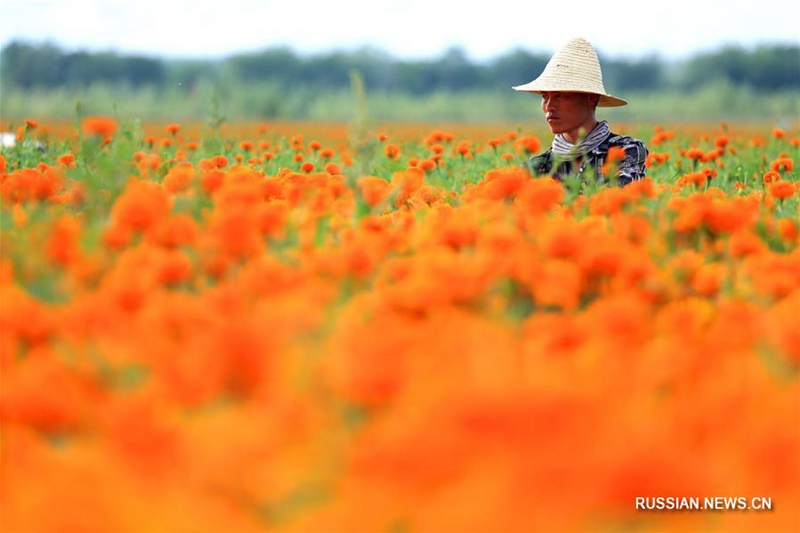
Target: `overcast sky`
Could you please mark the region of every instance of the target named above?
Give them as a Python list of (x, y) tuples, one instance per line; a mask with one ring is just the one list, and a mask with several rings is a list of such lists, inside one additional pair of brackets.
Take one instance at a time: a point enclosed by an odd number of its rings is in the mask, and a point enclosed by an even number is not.
[(216, 58), (235, 53), (285, 44), (301, 54), (338, 50), (352, 50), (369, 44), (399, 58), (434, 58), (452, 45), (462, 46), (472, 60), (489, 59), (519, 46), (530, 51), (555, 51), (571, 37), (585, 36), (602, 55), (636, 57), (657, 53), (666, 59), (680, 58), (725, 44), (749, 46), (764, 43), (800, 43), (800, 0), (760, 0), (756, 2), (729, 0), (674, 0), (613, 2), (597, 0), (500, 0), (472, 3), (462, 0), (334, 0), (323, 2), (295, 0), (0, 0), (0, 47), (17, 38), (36, 43), (47, 40), (67, 50), (109, 50), (155, 56), (193, 58)]

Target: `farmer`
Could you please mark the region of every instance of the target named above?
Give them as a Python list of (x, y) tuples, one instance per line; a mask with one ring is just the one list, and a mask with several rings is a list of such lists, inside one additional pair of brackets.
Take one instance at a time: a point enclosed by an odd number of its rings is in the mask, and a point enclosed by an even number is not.
[[(512, 88), (518, 91), (537, 93), (542, 96), (542, 109), (551, 132), (555, 134), (550, 149), (529, 159), (525, 164), (532, 175), (551, 175), (561, 181), (570, 176), (578, 177), (582, 183), (590, 176), (604, 185), (614, 181), (622, 187), (645, 176), (645, 161), (649, 151), (639, 139), (612, 133), (606, 121), (597, 121), (595, 115), (596, 107), (615, 107), (627, 105), (626, 101), (607, 94), (603, 86), (601, 69), (597, 55), (591, 44), (583, 39), (577, 38), (570, 41), (550, 59), (541, 75), (529, 83)], [(616, 164), (616, 174), (610, 172)]]

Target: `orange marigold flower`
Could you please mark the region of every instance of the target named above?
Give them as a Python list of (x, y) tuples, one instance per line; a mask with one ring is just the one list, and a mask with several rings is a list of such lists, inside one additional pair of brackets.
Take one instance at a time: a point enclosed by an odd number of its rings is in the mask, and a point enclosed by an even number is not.
[(309, 173), (313, 171), (315, 167), (314, 163), (310, 162), (304, 162), (301, 166), (301, 171), (307, 173)]
[(767, 184), (779, 181), (780, 179), (780, 174), (776, 171), (769, 171), (764, 174), (763, 179), (763, 183)]
[(82, 123), (82, 129), (84, 133), (108, 139), (114, 135), (118, 128), (116, 121), (113, 118), (105, 116), (89, 116), (84, 119)]
[(309, 143), (309, 148), (314, 151), (316, 151), (320, 149), (321, 147), (321, 143), (318, 141), (314, 140)]
[(193, 269), (193, 263), (189, 256), (184, 252), (180, 250), (169, 250), (163, 257), (159, 266), (157, 277), (159, 282), (164, 285), (172, 285), (182, 283), (188, 281), (191, 277)]
[(646, 161), (646, 165), (648, 168), (653, 165), (656, 164), (660, 165), (663, 164), (670, 159), (671, 155), (670, 153), (661, 153), (651, 152), (648, 156)]
[(195, 175), (195, 172), (191, 165), (192, 164), (184, 163), (174, 167), (168, 172), (163, 181), (163, 185), (166, 190), (171, 193), (177, 193), (186, 191), (191, 185)]
[(0, 155), (0, 174), (4, 174), (6, 172), (7, 166), (7, 161), (5, 157), (1, 153)]
[(678, 178), (677, 183), (679, 186), (690, 185), (704, 186), (707, 182), (709, 177), (706, 173), (702, 172), (693, 172), (682, 175)]
[[(352, 333), (338, 335), (333, 339), (331, 348), (332, 354), (329, 373), (334, 390), (349, 401), (356, 405), (375, 406), (387, 405), (403, 388), (410, 343), (407, 335), (403, 336), (399, 333), (406, 326), (392, 317), (386, 318), (389, 312), (376, 317), (375, 321), (384, 329), (386, 335), (374, 335), (367, 326), (357, 323), (349, 326)], [(355, 458), (356, 466), (365, 471), (375, 471), (373, 464), (379, 463), (381, 455), (377, 450), (385, 450), (387, 446), (365, 446)], [(405, 293), (400, 285), (396, 290), (393, 299), (405, 302)], [(389, 467), (392, 473), (408, 473), (408, 468)], [(399, 464), (398, 460), (394, 461), (390, 465)]]
[(67, 153), (59, 156), (58, 161), (59, 165), (71, 168), (74, 168), (75, 164), (75, 157), (72, 153)]
[(203, 158), (197, 163), (198, 168), (205, 171), (215, 169), (217, 168), (215, 163), (214, 163), (213, 159)]
[(731, 201), (715, 200), (706, 205), (696, 204), (697, 211), (697, 215), (702, 217), (709, 231), (715, 234), (731, 234), (742, 228), (746, 227), (752, 223), (754, 218), (753, 213), (739, 200)]
[(536, 274), (537, 281), (532, 288), (534, 296), (538, 304), (546, 306), (556, 306), (565, 309), (572, 309), (577, 306), (582, 288), (582, 277), (579, 267), (572, 261), (560, 259), (547, 259)]
[(399, 146), (390, 143), (385, 146), (385, 154), (387, 158), (394, 159), (398, 158), (401, 151)]
[(142, 176), (146, 176), (151, 170), (156, 171), (161, 165), (161, 160), (159, 155), (155, 153), (151, 154), (144, 154), (142, 158), (139, 159), (137, 167), (138, 167)]
[(168, 248), (176, 248), (182, 246), (193, 246), (197, 241), (200, 233), (196, 221), (189, 214), (181, 213), (183, 214), (172, 215), (157, 226), (149, 237), (150, 240), (156, 244)]
[(47, 255), (49, 260), (56, 265), (67, 266), (79, 257), (79, 241), (80, 225), (79, 221), (72, 217), (64, 214), (55, 224), (52, 228), (46, 244)]
[(251, 141), (243, 140), (245, 141), (241, 141), (239, 145), (240, 149), (246, 152), (248, 152), (253, 149), (254, 145)]
[(786, 157), (779, 157), (770, 163), (770, 170), (774, 172), (779, 172), (784, 171), (791, 172), (793, 169), (793, 159)]
[(130, 227), (125, 226), (118, 224), (112, 224), (103, 232), (103, 242), (106, 247), (112, 250), (121, 250), (130, 243), (133, 233)]
[(557, 205), (563, 200), (565, 192), (563, 186), (556, 180), (549, 178), (540, 178), (536, 179), (527, 180), (517, 194), (516, 205), (518, 210), (525, 214), (540, 214), (545, 212)]
[(712, 168), (704, 168), (700, 171), (705, 174), (709, 180), (718, 176), (718, 172), (716, 169)]
[(33, 199), (44, 200), (52, 198), (63, 186), (63, 177), (59, 169), (48, 168), (42, 171), (38, 171), (30, 168), (23, 168), (6, 175), (0, 182), (0, 195), (8, 201), (15, 202)]
[(334, 150), (329, 148), (324, 148), (326, 149), (322, 149), (319, 153), (319, 156), (323, 159), (330, 159), (334, 154)]
[(719, 148), (724, 149), (729, 143), (729, 137), (725, 135), (724, 135), (717, 137), (715, 140), (715, 145)]
[(304, 157), (303, 154), (298, 152), (293, 155), (293, 162), (298, 162), (303, 161)]
[(330, 162), (325, 165), (325, 171), (332, 175), (341, 174), (342, 172), (342, 167), (336, 163)]
[(180, 131), (181, 127), (179, 124), (175, 123), (169, 123), (165, 128), (166, 133), (170, 135), (174, 136)]
[(425, 138), (424, 143), (428, 146), (436, 143), (447, 142), (451, 141), (454, 138), (452, 134), (445, 132), (441, 130), (434, 130)]
[(421, 161), (420, 160), (419, 167), (423, 170), (427, 172), (435, 168), (436, 168), (436, 161), (432, 159), (425, 159)]
[(471, 145), (470, 141), (460, 141), (456, 149), (456, 152), (463, 157), (464, 156), (468, 155), (471, 151)]
[(624, 206), (628, 204), (630, 200), (626, 192), (619, 188), (607, 188), (602, 190), (590, 198), (589, 203), (589, 212), (593, 215), (608, 215), (619, 212)]
[[(38, 357), (27, 357), (13, 365), (13, 375), (9, 371), (7, 366), (4, 371), (3, 388), (0, 400), (0, 411), (3, 416), (4, 430), (9, 420), (11, 427), (33, 428), (45, 434), (68, 434), (81, 426), (83, 408), (96, 400), (74, 370), (54, 355), (44, 352)], [(22, 298), (8, 298), (11, 295), (3, 294), (4, 306)], [(23, 307), (16, 305), (26, 311), (25, 315), (31, 315), (30, 306)], [(34, 448), (23, 447), (19, 451), (33, 452)], [(4, 519), (10, 514), (4, 502)], [(47, 334), (53, 327), (49, 326), (42, 333)], [(51, 322), (40, 317), (37, 322)], [(47, 529), (48, 526), (34, 527), (34, 529)], [(3, 529), (19, 529), (12, 525)], [(41, 385), (48, 383), (46, 389)], [(34, 449), (40, 454), (39, 448)], [(22, 529), (29, 529), (23, 525)]]
[(606, 159), (602, 166), (602, 170), (603, 174), (607, 174), (611, 173), (612, 168), (616, 167), (616, 162), (622, 160), (626, 155), (625, 151), (622, 147), (614, 146), (609, 149)]
[(256, 218), (257, 218), (257, 226), (261, 234), (266, 236), (275, 235), (282, 231), (284, 227), (290, 211), (289, 203), (284, 200), (278, 199), (258, 206)]
[(667, 140), (671, 139), (675, 136), (673, 131), (658, 131), (650, 140), (650, 144), (654, 146), (658, 146)]
[(717, 294), (727, 274), (725, 266), (719, 263), (709, 263), (701, 266), (694, 275), (692, 279), (692, 286), (695, 291), (701, 295), (707, 297), (712, 297)]
[(251, 257), (261, 252), (264, 245), (257, 223), (255, 210), (231, 209), (215, 209), (210, 218), (209, 227), (211, 234), (215, 237), (222, 252), (232, 257)]
[(769, 184), (768, 190), (771, 196), (777, 199), (781, 200), (792, 197), (795, 193), (795, 188), (794, 184), (788, 181), (778, 181)]
[(434, 144), (430, 146), (430, 151), (435, 154), (442, 154), (444, 151), (444, 146), (440, 144)]
[(501, 155), (501, 159), (506, 162), (510, 162), (514, 160), (516, 157), (513, 153), (506, 152)]
[(298, 151), (303, 149), (303, 141), (304, 139), (302, 134), (291, 136), (290, 141), (291, 148)]
[(115, 225), (129, 228), (135, 231), (140, 230), (145, 231), (168, 215), (170, 208), (169, 200), (162, 186), (152, 182), (132, 180), (128, 185), (126, 189), (117, 199), (111, 209), (111, 217)]
[(218, 168), (224, 168), (228, 166), (229, 162), (227, 158), (225, 156), (221, 155), (217, 155), (212, 158), (214, 165)]
[(800, 229), (798, 227), (796, 222), (790, 219), (784, 218), (780, 218), (777, 222), (778, 231), (785, 240), (790, 241), (795, 241), (800, 233)]
[(686, 157), (692, 160), (698, 161), (699, 160), (703, 160), (705, 153), (703, 150), (695, 148), (691, 148), (685, 152)]
[(489, 198), (498, 200), (513, 197), (523, 187), (529, 176), (526, 170), (521, 167), (507, 167), (509, 168), (495, 169), (486, 172), (485, 181)]
[(391, 188), (391, 184), (387, 181), (381, 178), (374, 176), (366, 176), (358, 179), (359, 190), (365, 202), (368, 206), (373, 207), (381, 203), (387, 198)]
[(503, 139), (494, 138), (489, 140), (488, 140), (487, 144), (493, 148), (496, 149), (496, 147), (503, 143)]
[(703, 156), (702, 161), (705, 162), (712, 161), (717, 159), (724, 154), (724, 149), (719, 147), (714, 150), (708, 152)]
[(402, 205), (409, 198), (412, 193), (423, 185), (425, 173), (420, 167), (413, 167), (400, 172), (394, 173), (392, 177), (392, 183), (400, 190), (396, 201), (398, 205)]
[(518, 147), (525, 151), (528, 155), (532, 155), (538, 152), (540, 148), (540, 142), (538, 138), (532, 135), (528, 135), (520, 138), (517, 142)]
[(30, 119), (25, 119), (24, 122), (26, 129), (36, 129), (38, 126), (38, 122), (34, 120)]
[(777, 127), (773, 129), (772, 134), (775, 139), (780, 139), (784, 138), (786, 134), (784, 130)]
[(201, 267), (204, 273), (216, 280), (218, 280), (222, 278), (230, 267), (232, 263), (232, 259), (221, 254), (212, 254), (214, 255), (209, 255), (203, 258)]
[(208, 194), (212, 194), (223, 184), (225, 177), (225, 172), (215, 168), (213, 169), (207, 170), (202, 174), (201, 183), (204, 191)]
[(377, 135), (377, 139), (381, 142), (383, 142), (387, 140), (388, 139), (388, 135), (384, 133), (378, 133)]

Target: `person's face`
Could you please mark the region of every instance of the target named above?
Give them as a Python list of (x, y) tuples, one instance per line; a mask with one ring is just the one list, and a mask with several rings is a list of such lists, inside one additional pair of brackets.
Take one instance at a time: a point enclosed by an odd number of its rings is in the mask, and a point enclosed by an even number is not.
[(542, 109), (551, 132), (555, 134), (562, 133), (569, 137), (577, 137), (580, 128), (589, 128), (593, 125), (597, 95), (573, 92), (542, 92)]

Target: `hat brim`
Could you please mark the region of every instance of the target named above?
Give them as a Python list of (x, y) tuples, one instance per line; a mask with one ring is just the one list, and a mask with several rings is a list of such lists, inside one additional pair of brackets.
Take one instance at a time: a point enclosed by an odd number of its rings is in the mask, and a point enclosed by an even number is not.
[(541, 88), (540, 84), (527, 83), (529, 84), (511, 87), (516, 91), (540, 94), (544, 92), (573, 92), (587, 94), (595, 94), (599, 96), (598, 107), (619, 107), (627, 105), (627, 101), (609, 94), (587, 91), (573, 90), (553, 88)]

